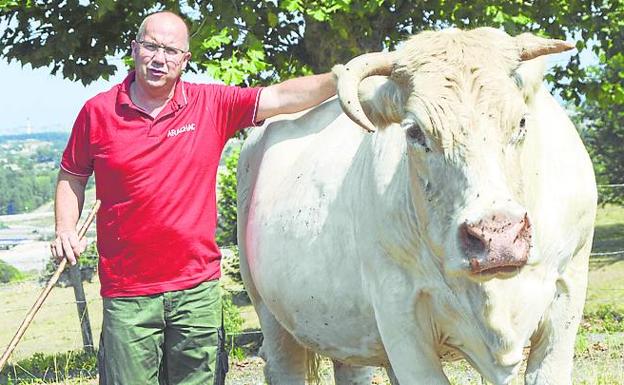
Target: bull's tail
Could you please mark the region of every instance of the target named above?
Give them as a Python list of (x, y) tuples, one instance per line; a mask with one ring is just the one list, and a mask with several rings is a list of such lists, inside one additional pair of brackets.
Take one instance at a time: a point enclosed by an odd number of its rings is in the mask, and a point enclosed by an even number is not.
[(320, 384), (320, 379), (319, 370), (321, 361), (321, 357), (319, 355), (308, 349), (306, 349), (306, 379), (308, 384)]

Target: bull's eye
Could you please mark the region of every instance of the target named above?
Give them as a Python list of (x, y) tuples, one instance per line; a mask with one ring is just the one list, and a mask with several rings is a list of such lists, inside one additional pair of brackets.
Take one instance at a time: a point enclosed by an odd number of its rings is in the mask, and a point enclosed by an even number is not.
[(513, 134), (511, 138), (510, 143), (514, 145), (519, 143), (523, 141), (526, 135), (527, 131), (527, 117), (525, 114), (520, 120), (517, 128)]
[(427, 145), (426, 137), (423, 131), (418, 124), (414, 123), (407, 128), (406, 133), (407, 138), (412, 142), (416, 143), (425, 148), (428, 153), (430, 151)]

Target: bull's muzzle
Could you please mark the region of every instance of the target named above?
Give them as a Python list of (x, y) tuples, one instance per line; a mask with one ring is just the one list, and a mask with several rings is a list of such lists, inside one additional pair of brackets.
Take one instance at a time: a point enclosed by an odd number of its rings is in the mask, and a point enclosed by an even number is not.
[(498, 213), (471, 223), (465, 222), (460, 227), (460, 237), (462, 249), (469, 261), (471, 272), (475, 274), (492, 274), (512, 271), (524, 266), (527, 262), (531, 244), (531, 224), (526, 213), (520, 218)]

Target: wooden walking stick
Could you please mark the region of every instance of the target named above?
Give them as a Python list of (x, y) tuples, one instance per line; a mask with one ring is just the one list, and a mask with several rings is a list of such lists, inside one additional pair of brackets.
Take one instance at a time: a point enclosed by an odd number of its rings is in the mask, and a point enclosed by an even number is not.
[[(0, 359), (0, 372), (2, 371), (8, 359), (24, 334), (26, 330), (32, 321), (35, 315), (40, 308), (54, 286), (57, 282), (67, 263), (67, 258), (63, 258), (56, 270), (35, 302), (28, 312), (6, 350)], [(100, 205), (100, 201), (97, 199), (78, 233), (79, 240), (83, 238), (94, 219)]]

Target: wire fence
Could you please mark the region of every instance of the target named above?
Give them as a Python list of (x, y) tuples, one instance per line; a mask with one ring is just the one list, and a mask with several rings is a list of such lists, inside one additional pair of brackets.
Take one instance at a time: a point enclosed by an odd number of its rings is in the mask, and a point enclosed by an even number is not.
[[(76, 301), (72, 286), (54, 288), (21, 339), (11, 357), (11, 362), (31, 356), (35, 353), (55, 353), (84, 349), (81, 327), (81, 320), (78, 316), (77, 305), (80, 301)], [(45, 285), (38, 277), (19, 282), (0, 285), (0, 351), (4, 352), (8, 347), (9, 343)], [(88, 290), (86, 303), (92, 314), (90, 322), (98, 336), (101, 325), (101, 308), (102, 300), (99, 294), (99, 283), (86, 283)]]
[(624, 255), (624, 250), (617, 250), (619, 251), (605, 252), (594, 252), (589, 255), (591, 256), (613, 256)]
[[(54, 353), (82, 349), (83, 345), (80, 322), (77, 316), (76, 307), (80, 301), (75, 300), (72, 287), (56, 287), (51, 293), (22, 338), (12, 356), (12, 361), (30, 356), (33, 352)], [(0, 285), (0, 353), (8, 348), (11, 339), (45, 284), (38, 277), (18, 282)], [(92, 328), (94, 335), (98, 335), (101, 328), (101, 315), (102, 299), (99, 295), (99, 282), (85, 283), (87, 303), (90, 315)], [(253, 336), (257, 338), (262, 335), (260, 331), (253, 330), (236, 333), (228, 333), (228, 341), (232, 349), (236, 340), (242, 337)], [(240, 308), (240, 315), (245, 319), (252, 319), (256, 317), (253, 307)], [(56, 343), (48, 343), (53, 339)]]

